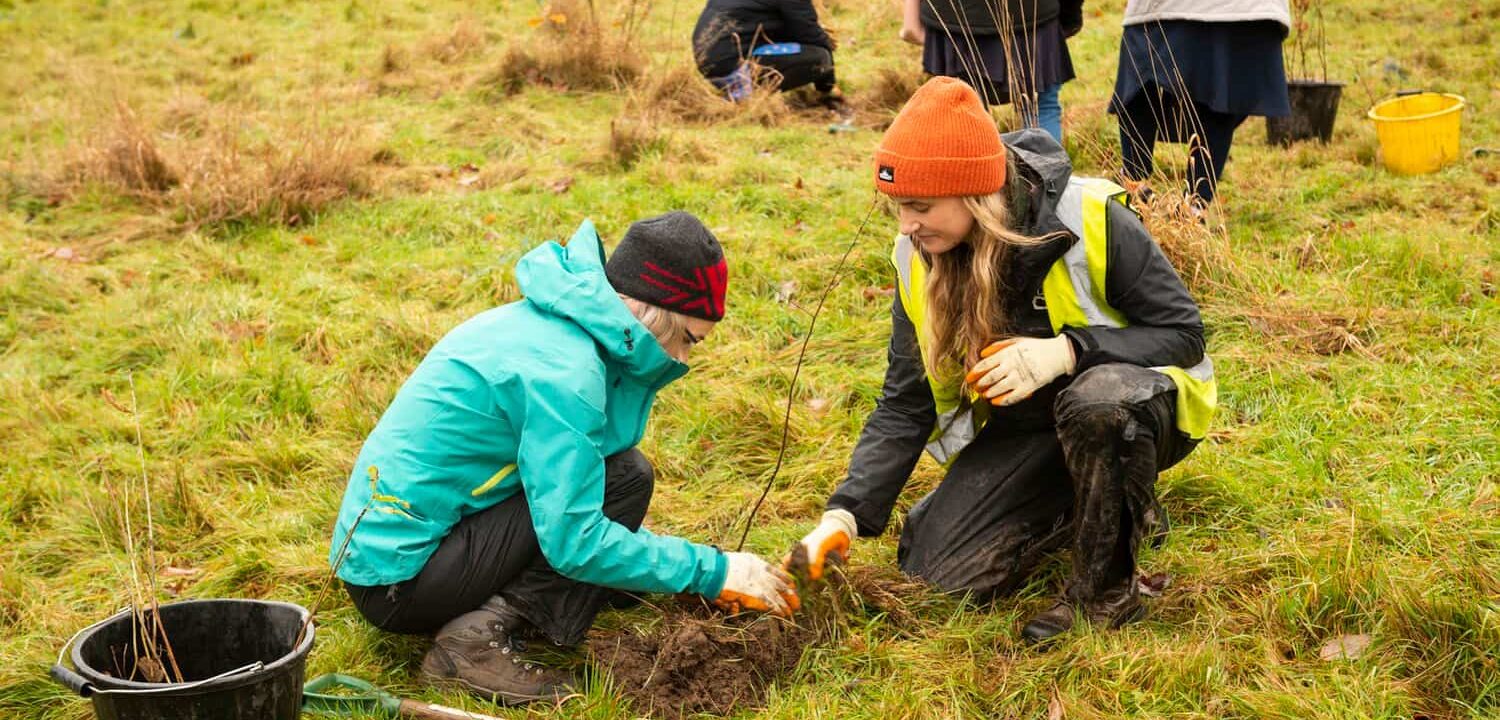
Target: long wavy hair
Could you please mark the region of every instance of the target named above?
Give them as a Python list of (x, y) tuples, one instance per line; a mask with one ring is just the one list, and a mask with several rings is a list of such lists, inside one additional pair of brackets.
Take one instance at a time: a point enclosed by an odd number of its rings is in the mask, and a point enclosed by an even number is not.
[(975, 224), (963, 242), (948, 252), (939, 255), (921, 254), (930, 268), (926, 285), (927, 317), (923, 361), (934, 378), (951, 379), (978, 362), (980, 350), (1011, 333), (1005, 299), (1013, 293), (1008, 284), (1008, 266), (1016, 249), (1041, 244), (1051, 237), (1033, 238), (1014, 230), (1004, 193), (993, 194), (962, 197), (963, 205), (974, 216)]

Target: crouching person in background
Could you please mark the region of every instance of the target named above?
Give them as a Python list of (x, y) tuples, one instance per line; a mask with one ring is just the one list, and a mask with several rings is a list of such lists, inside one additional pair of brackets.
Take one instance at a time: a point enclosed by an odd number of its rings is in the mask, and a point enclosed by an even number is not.
[(749, 96), (753, 88), (757, 68), (774, 70), (777, 90), (788, 91), (810, 85), (819, 93), (819, 102), (832, 110), (845, 111), (845, 103), (836, 86), (833, 53), (837, 44), (819, 23), (816, 10), (811, 0), (709, 0), (698, 20), (693, 33), (693, 47), (696, 64), (705, 78), (724, 91), (731, 100), (739, 101)]
[(514, 270), (525, 299), (483, 312), (455, 328), (436, 344), (404, 384), (364, 444), (346, 489), (332, 541), (331, 560), (360, 614), (379, 629), (401, 633), (437, 633), (421, 669), (429, 679), (455, 683), (505, 705), (561, 698), (572, 692), (573, 677), (522, 658), (518, 635), (531, 632), (562, 645), (576, 645), (615, 591), (697, 593), (728, 608), (791, 614), (799, 601), (785, 573), (749, 553), (728, 553), (677, 537), (656, 536), (641, 526), (653, 493), (653, 467), (638, 448), (657, 391), (687, 373), (686, 360), (724, 315), (727, 269), (720, 244), (695, 216), (677, 212), (633, 224), (609, 260), (592, 224), (585, 222), (565, 247), (551, 241), (525, 254)]

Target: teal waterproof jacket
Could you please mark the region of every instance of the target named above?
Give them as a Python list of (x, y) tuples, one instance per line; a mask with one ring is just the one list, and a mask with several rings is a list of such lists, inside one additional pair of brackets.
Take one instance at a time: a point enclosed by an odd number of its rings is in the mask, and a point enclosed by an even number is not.
[(634, 447), (641, 439), (657, 391), (687, 373), (687, 366), (673, 359), (622, 302), (605, 277), (603, 247), (592, 224), (586, 220), (565, 247), (551, 241), (525, 254), (514, 270), (525, 299), (483, 312), (453, 329), (435, 345), (400, 390), (364, 444), (347, 485), (331, 544), (330, 563), (335, 565), (347, 533), (363, 512), (337, 576), (354, 585), (383, 586), (416, 577), (441, 541), (461, 519), (524, 492), (543, 556), (562, 575), (586, 583), (640, 592), (691, 592), (716, 598), (725, 582), (726, 557), (715, 548), (620, 525), (604, 516), (605, 457)]

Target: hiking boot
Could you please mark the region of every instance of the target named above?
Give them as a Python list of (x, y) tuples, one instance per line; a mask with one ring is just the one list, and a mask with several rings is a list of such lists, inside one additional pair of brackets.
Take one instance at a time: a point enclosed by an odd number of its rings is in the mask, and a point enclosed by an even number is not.
[(1022, 638), (1028, 642), (1035, 644), (1044, 643), (1070, 630), (1074, 623), (1074, 612), (1071, 604), (1064, 600), (1060, 600), (1047, 610), (1032, 617), (1021, 630)]
[(539, 700), (557, 701), (572, 693), (573, 678), (566, 672), (542, 667), (521, 657), (521, 644), (517, 635), (526, 623), (519, 613), (499, 596), (494, 596), (477, 609), (451, 620), (439, 630), (432, 648), (424, 658), (421, 668), (423, 675), (438, 682), (457, 684), (482, 697), (506, 705), (520, 705)]
[[(1089, 623), (1096, 626), (1115, 629), (1144, 617), (1145, 610), (1136, 593), (1123, 590), (1112, 590), (1097, 600), (1088, 603), (1086, 615)], [(1024, 640), (1034, 644), (1044, 643), (1072, 629), (1075, 622), (1074, 606), (1065, 599), (1059, 599), (1049, 609), (1032, 617), (1023, 628), (1021, 633)]]

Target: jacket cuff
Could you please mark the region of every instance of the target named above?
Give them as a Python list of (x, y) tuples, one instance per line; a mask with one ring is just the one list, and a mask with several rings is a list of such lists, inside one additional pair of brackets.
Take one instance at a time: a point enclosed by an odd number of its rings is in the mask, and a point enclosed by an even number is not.
[(830, 500), (824, 511), (842, 510), (851, 514), (855, 519), (858, 537), (877, 537), (884, 533), (885, 527), (885, 522), (871, 519), (861, 512), (861, 506), (850, 506), (847, 502), (842, 502), (838, 499)]
[(1098, 348), (1098, 344), (1090, 334), (1084, 329), (1070, 327), (1062, 330), (1062, 336), (1068, 338), (1072, 346), (1075, 360), (1073, 374), (1076, 375), (1092, 365), (1093, 356)]
[(722, 594), (723, 588), (727, 580), (727, 557), (724, 552), (716, 548), (710, 548), (714, 555), (712, 569), (704, 576), (700, 587), (696, 590), (698, 594), (710, 600), (717, 598)]

